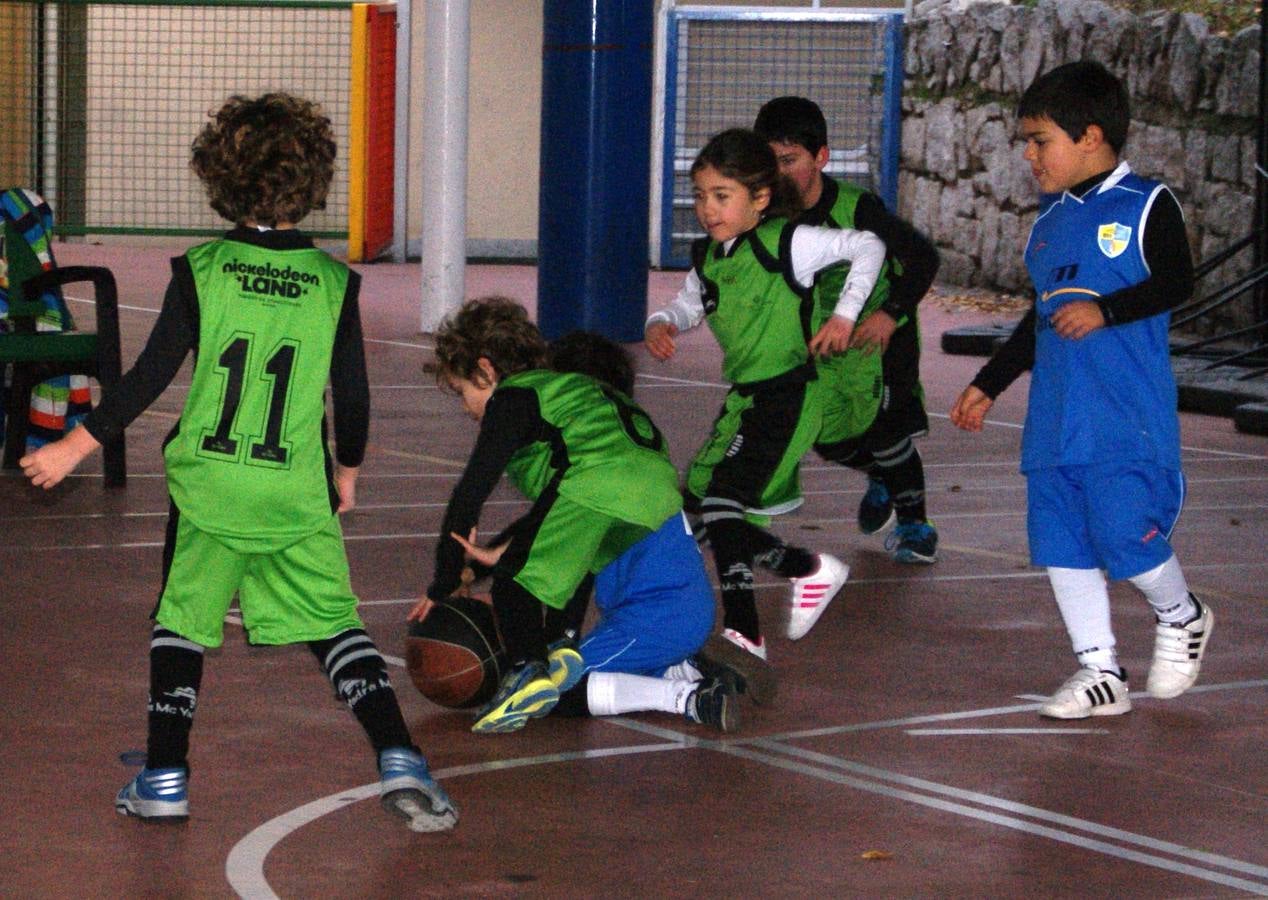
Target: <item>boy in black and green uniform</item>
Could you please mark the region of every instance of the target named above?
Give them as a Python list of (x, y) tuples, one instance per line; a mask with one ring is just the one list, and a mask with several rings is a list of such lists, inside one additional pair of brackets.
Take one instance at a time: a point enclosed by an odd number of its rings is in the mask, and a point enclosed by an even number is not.
[[(809, 224), (868, 230), (880, 236), (887, 248), (887, 270), (869, 297), (855, 329), (848, 352), (818, 361), (824, 385), (824, 424), (814, 448), (824, 458), (868, 473), (868, 488), (858, 511), (859, 528), (867, 535), (885, 529), (896, 513), (897, 527), (887, 543), (899, 562), (931, 563), (936, 560), (937, 533), (926, 514), (923, 464), (912, 439), (925, 433), (928, 427), (919, 375), (920, 346), (915, 309), (936, 276), (938, 257), (934, 246), (910, 225), (888, 212), (877, 195), (822, 174), (829, 158), (826, 123), (818, 105), (803, 97), (780, 97), (767, 102), (759, 112), (753, 129), (769, 141), (782, 171), (798, 189), (802, 210), (796, 221)], [(836, 269), (822, 273), (816, 284), (816, 320), (830, 314), (845, 271)]]
[[(248, 638), (255, 644), (306, 643), (367, 733), (378, 759), (383, 805), (421, 831), (450, 830), (458, 814), (410, 739), (382, 658), (358, 616), (337, 514), (354, 508), (356, 478), (368, 435), (369, 395), (358, 308), (360, 277), (322, 251), (294, 227), (311, 209), (323, 207), (336, 156), (331, 124), (316, 105), (288, 94), (268, 94), (255, 99), (232, 97), (194, 141), (192, 166), (208, 191), (212, 207), (237, 226), (223, 238), (197, 246), (172, 261), (173, 274), (154, 328), (136, 364), (80, 426), (65, 438), (23, 458), (22, 465), (37, 486), (53, 487), (102, 441), (124, 428), (160, 395), (191, 351), (196, 355), (191, 386), (179, 420), (163, 447), (171, 501), (161, 590), (150, 647), (151, 676), (146, 767), (116, 797), (117, 811), (153, 820), (187, 817), (188, 747), (206, 648), (221, 645), (223, 620), (236, 593)], [(330, 382), (334, 413), (335, 461), (327, 449), (324, 395)]]
[[(407, 617), (419, 620), (460, 586), (465, 552), (493, 571), (492, 600), (511, 668), (472, 728), (479, 733), (514, 731), (555, 708), (562, 696), (577, 691), (569, 705), (571, 713), (610, 714), (647, 708), (683, 712), (690, 720), (731, 731), (737, 724), (733, 684), (703, 678), (701, 669), (667, 671), (701, 648), (713, 624), (713, 597), (700, 554), (681, 514), (681, 498), (663, 438), (646, 413), (623, 393), (586, 375), (546, 370), (547, 344), (522, 307), (504, 297), (471, 299), (443, 323), (436, 336), (436, 377), (460, 395), (464, 408), (481, 426), (473, 453), (450, 499), (442, 525), (432, 584)], [(564, 609), (588, 575), (594, 575), (600, 622), (577, 650), (562, 645), (548, 650), (541, 606)], [(475, 544), (479, 512), (504, 473), (534, 505), (488, 549)]]

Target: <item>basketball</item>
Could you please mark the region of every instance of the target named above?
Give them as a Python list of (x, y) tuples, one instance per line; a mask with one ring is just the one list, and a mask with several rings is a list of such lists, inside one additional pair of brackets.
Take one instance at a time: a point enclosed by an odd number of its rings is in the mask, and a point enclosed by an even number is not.
[(488, 701), (495, 692), (506, 666), (505, 654), (497, 631), (492, 608), (487, 600), (456, 596), (437, 603), (421, 622), (410, 622), (407, 640), (407, 667), (413, 683), (423, 696), (441, 706), (458, 709), (475, 707)]

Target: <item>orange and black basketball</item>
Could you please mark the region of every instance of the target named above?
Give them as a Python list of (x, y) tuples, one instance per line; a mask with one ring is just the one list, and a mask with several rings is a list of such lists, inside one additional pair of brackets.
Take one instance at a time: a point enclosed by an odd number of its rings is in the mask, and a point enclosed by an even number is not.
[(471, 708), (487, 702), (494, 694), (506, 667), (505, 654), (497, 631), (492, 608), (487, 600), (456, 596), (437, 603), (421, 622), (410, 622), (407, 640), (407, 667), (412, 680), (419, 692), (436, 704), (451, 708)]

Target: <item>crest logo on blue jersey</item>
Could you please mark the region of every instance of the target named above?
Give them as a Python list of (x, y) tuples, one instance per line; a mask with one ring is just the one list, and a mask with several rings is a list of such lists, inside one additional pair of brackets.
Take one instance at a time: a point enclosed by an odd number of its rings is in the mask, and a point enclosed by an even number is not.
[(1122, 254), (1130, 242), (1132, 228), (1118, 223), (1101, 224), (1098, 229), (1097, 239), (1098, 247), (1106, 257), (1112, 259)]

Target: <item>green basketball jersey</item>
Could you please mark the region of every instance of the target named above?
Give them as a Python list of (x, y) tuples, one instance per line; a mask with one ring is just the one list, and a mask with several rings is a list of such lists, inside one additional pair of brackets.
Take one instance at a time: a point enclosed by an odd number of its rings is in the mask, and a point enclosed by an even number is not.
[(524, 495), (535, 500), (557, 478), (559, 494), (582, 506), (654, 530), (682, 507), (677, 472), (668, 457), (665, 440), (648, 415), (624, 394), (587, 376), (534, 369), (509, 376), (500, 382), (497, 390), (512, 387), (535, 391), (542, 421), (540, 440), (518, 451), (507, 466), (507, 476)]
[[(798, 218), (799, 223), (836, 228), (855, 229), (855, 211), (859, 198), (867, 192), (858, 186), (824, 176), (823, 184), (824, 196), (819, 204)], [(833, 313), (850, 269), (849, 263), (837, 263), (819, 272), (814, 285), (815, 307), (812, 322), (812, 332), (817, 330)], [(888, 258), (859, 316), (859, 322), (876, 309), (889, 297), (889, 276), (891, 263)]]
[(198, 350), (190, 390), (175, 433), (164, 448), (169, 489), (176, 505), (198, 528), (251, 552), (271, 552), (319, 530), (332, 516), (322, 432), (325, 389), (329, 376), (333, 343), (349, 276), (348, 268), (318, 249), (273, 250), (222, 238), (193, 248), (184, 255), (192, 272), (199, 310)]
[(707, 322), (723, 352), (723, 377), (733, 384), (753, 383), (776, 377), (807, 363), (811, 293), (798, 287), (792, 275), (788, 249), (793, 227), (785, 218), (771, 218), (736, 239), (728, 253), (720, 243), (706, 239), (693, 246), (694, 266), (703, 288), (702, 300)]
[[(835, 443), (860, 435), (874, 422), (881, 405), (883, 386), (883, 359), (880, 353), (865, 354), (854, 349), (816, 361), (820, 378), (827, 387), (824, 405), (824, 429), (820, 437), (820, 443)], [(801, 223), (837, 228), (855, 228), (855, 212), (859, 199), (866, 193), (861, 187), (824, 176), (821, 200), (797, 219)], [(838, 263), (818, 272), (814, 286), (813, 330), (818, 330), (833, 313), (850, 269), (849, 263)], [(889, 298), (891, 262), (888, 258), (858, 318), (860, 322), (879, 308)]]

